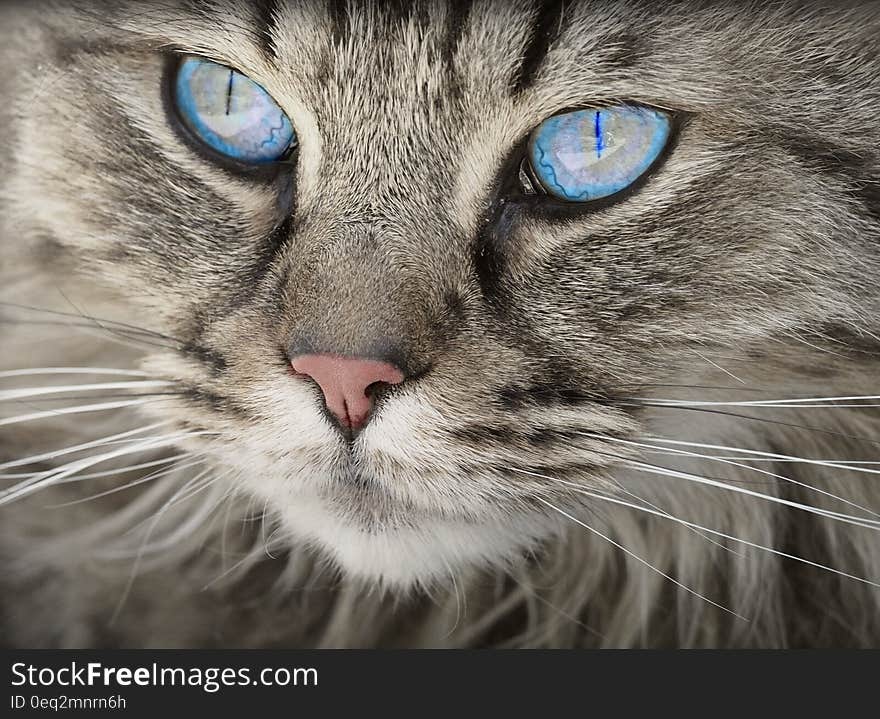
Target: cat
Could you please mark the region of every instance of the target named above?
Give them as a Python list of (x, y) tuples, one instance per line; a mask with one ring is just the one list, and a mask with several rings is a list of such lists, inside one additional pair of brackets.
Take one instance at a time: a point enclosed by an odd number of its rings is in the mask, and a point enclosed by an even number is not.
[[(26, 647), (810, 647), (880, 645), (880, 290), (880, 6), (874, 3), (635, 1), (409, 3), (167, 1), (7, 3), (0, 10), (0, 372), (0, 621), (6, 645)], [(624, 180), (603, 190), (594, 178), (582, 188), (529, 159), (564, 145), (566, 121), (591, 142), (589, 164), (611, 155)], [(204, 113), (208, 84), (228, 77), (225, 112)], [(228, 129), (243, 96), (250, 123)]]

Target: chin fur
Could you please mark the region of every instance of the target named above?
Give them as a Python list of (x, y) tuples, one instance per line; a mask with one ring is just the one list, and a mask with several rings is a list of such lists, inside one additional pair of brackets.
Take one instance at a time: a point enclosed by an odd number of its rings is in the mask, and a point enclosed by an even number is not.
[(342, 521), (319, 501), (309, 502), (301, 499), (295, 506), (284, 509), (281, 514), (283, 526), (289, 531), (292, 543), (312, 546), (328, 557), (342, 574), (367, 586), (376, 586), (397, 593), (424, 590), (434, 591), (455, 581), (456, 577), (477, 570), (503, 571), (537, 547), (541, 539), (558, 530), (556, 523), (543, 518), (512, 517), (503, 522), (489, 519), (479, 523), (429, 519), (388, 527), (378, 523), (364, 527), (355, 522)]

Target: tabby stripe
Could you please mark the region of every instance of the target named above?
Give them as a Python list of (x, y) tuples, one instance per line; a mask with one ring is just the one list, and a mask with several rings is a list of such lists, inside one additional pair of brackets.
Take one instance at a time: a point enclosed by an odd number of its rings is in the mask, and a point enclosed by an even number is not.
[(260, 47), (267, 59), (273, 64), (280, 59), (275, 41), (278, 32), (279, 6), (279, 0), (254, 0), (253, 5), (255, 13)]
[(521, 63), (514, 75), (512, 83), (512, 94), (519, 94), (530, 87), (537, 76), (541, 66), (552, 44), (558, 38), (565, 9), (565, 3), (561, 0), (542, 0), (539, 4), (533, 19), (533, 26), (530, 39), (524, 51)]
[(781, 138), (781, 145), (806, 166), (827, 175), (848, 181), (853, 187), (851, 194), (864, 205), (872, 219), (880, 221), (880, 176), (872, 175), (874, 164), (872, 158), (866, 157), (837, 145), (830, 143), (825, 139), (810, 135), (795, 135)]
[(379, 5), (383, 10), (388, 23), (392, 25), (405, 24), (415, 18), (416, 25), (426, 26), (430, 21), (427, 4), (419, 0), (384, 0)]
[(443, 49), (443, 56), (446, 66), (451, 71), (454, 66), (454, 57), (457, 51), (468, 22), (474, 0), (451, 0), (447, 11), (446, 22), (446, 38)]
[(646, 34), (638, 35), (632, 28), (606, 36), (602, 40), (602, 52), (599, 57), (603, 67), (609, 71), (623, 71), (628, 70), (646, 58), (650, 56), (650, 50)]
[(327, 0), (327, 10), (329, 18), (329, 29), (335, 45), (341, 45), (347, 37), (349, 29), (349, 4), (348, 0)]

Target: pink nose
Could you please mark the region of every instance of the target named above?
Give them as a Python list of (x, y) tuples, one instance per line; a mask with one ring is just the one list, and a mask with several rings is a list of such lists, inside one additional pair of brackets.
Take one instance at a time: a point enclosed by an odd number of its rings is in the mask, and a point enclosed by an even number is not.
[(327, 408), (339, 421), (344, 428), (359, 429), (365, 424), (372, 409), (373, 401), (367, 393), (369, 387), (375, 383), (400, 384), (405, 377), (400, 369), (391, 364), (376, 360), (327, 354), (308, 354), (294, 357), (291, 362), (294, 371), (312, 378), (321, 387)]

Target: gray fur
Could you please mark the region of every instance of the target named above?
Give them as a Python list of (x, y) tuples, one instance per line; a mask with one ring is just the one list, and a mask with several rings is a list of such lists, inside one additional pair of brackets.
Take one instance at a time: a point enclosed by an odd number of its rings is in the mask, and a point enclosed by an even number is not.
[[(203, 461), (119, 492), (57, 508), (145, 476), (156, 469), (56, 484), (0, 507), (4, 637), (9, 644), (28, 646), (808, 646), (880, 644), (880, 534), (815, 512), (832, 511), (873, 520), (880, 509), (880, 474), (783, 460), (779, 456), (846, 462), (878, 460), (880, 416), (875, 408), (673, 407), (656, 400), (726, 401), (880, 395), (880, 156), (880, 13), (876, 4), (571, 2), (543, 11), (532, 2), (476, 1), (468, 7), (228, 2), (4, 5), (0, 11), (0, 163), (0, 300), (70, 314), (56, 315), (3, 305), (0, 369), (78, 366), (136, 369), (174, 384), (135, 407), (0, 425), (0, 463), (25, 458), (170, 419), (147, 436), (184, 435), (80, 471), (86, 474), (193, 451)], [(683, 118), (675, 146), (661, 167), (630, 198), (587, 214), (547, 215), (501, 201), (514, 147), (546, 117), (567, 108), (622, 100), (666, 108)], [(270, 176), (241, 176), (207, 160), (172, 129), (163, 100), (164, 54), (174, 48), (231, 64), (265, 86), (291, 117), (301, 143), (295, 169)], [(289, 374), (284, 353), (302, 336), (319, 350), (365, 354), (392, 342), (413, 378), (388, 392), (351, 451), (323, 415), (315, 388)], [(657, 444), (656, 437), (771, 453), (773, 461), (709, 460), (680, 452), (734, 456), (734, 451)], [(35, 376), (4, 380), (0, 390), (109, 378)], [(89, 402), (3, 402), (2, 418)], [(597, 494), (642, 505), (720, 534), (605, 501)], [(655, 465), (730, 485), (723, 487), (649, 472)], [(78, 453), (4, 472), (45, 471), (85, 455)], [(760, 549), (757, 545), (826, 565), (844, 576)]]

